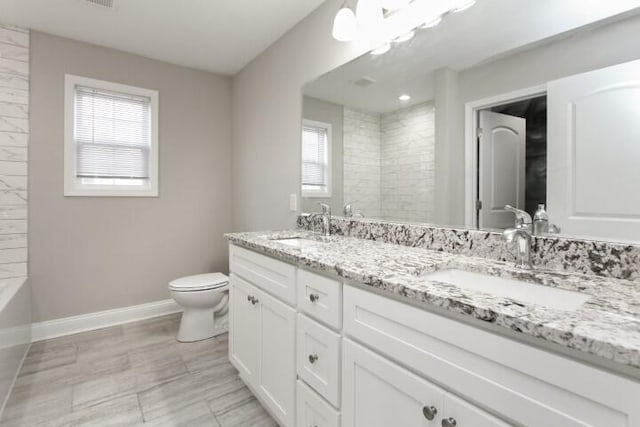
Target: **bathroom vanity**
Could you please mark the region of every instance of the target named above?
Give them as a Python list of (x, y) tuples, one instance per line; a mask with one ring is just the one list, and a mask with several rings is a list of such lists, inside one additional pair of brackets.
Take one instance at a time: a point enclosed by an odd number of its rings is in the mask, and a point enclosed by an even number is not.
[[(597, 276), (536, 270), (524, 272), (500, 261), (341, 236), (322, 237), (302, 230), (230, 234), (230, 359), (242, 378), (282, 426), (476, 426), (640, 426), (640, 317), (637, 282)], [(504, 296), (504, 290), (524, 285), (524, 294)]]

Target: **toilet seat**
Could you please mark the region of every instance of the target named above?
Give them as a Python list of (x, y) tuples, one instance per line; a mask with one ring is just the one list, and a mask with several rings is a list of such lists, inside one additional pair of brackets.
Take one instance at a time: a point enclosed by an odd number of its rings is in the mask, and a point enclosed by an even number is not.
[(188, 276), (173, 280), (169, 284), (169, 289), (173, 291), (182, 292), (195, 291), (210, 290), (222, 288), (228, 285), (228, 277), (221, 273), (206, 273), (208, 274), (203, 274)]

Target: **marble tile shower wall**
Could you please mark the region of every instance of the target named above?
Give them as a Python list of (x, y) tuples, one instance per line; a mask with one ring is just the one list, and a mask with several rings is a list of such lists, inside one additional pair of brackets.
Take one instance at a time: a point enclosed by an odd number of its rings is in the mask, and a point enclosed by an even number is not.
[(29, 32), (25, 30), (0, 25), (0, 279), (27, 276), (27, 148), (29, 136)]
[(354, 211), (361, 211), (364, 216), (380, 216), (381, 202), (380, 179), (380, 150), (381, 146), (380, 115), (345, 108), (343, 128), (344, 203), (354, 203)]
[(433, 222), (435, 193), (435, 111), (433, 103), (423, 103), (417, 105), (383, 114), (381, 120), (381, 217), (407, 221)]
[[(331, 233), (335, 234), (407, 246), (416, 247), (456, 254), (481, 257), (501, 261), (514, 261), (513, 252), (503, 241), (501, 233), (484, 231), (448, 228), (419, 224), (407, 224), (368, 219), (349, 219), (334, 216), (331, 225)], [(634, 245), (559, 237), (535, 237), (533, 245), (533, 262), (536, 267), (567, 273), (576, 273), (636, 281), (640, 281), (640, 245)], [(320, 218), (313, 220), (307, 215), (300, 215), (296, 223), (299, 229), (311, 231), (318, 230)]]

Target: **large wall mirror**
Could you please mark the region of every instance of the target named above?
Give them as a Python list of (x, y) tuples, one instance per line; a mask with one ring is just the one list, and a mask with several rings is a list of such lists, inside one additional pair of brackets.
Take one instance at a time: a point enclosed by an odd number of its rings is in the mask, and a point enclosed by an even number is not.
[(358, 217), (469, 228), (500, 230), (514, 225), (514, 214), (504, 209), (507, 204), (548, 219), (547, 226), (536, 232), (606, 240), (640, 242), (640, 1), (560, 0), (479, 0), (472, 9), (448, 17), (435, 27), (417, 30), (413, 39), (395, 44), (383, 54), (368, 53), (303, 86), (302, 149), (302, 211), (317, 212), (317, 202), (330, 203), (334, 214)]

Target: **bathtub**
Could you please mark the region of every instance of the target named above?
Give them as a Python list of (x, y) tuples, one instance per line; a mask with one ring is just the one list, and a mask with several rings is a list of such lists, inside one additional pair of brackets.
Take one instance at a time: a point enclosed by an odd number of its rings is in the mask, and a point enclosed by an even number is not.
[(31, 322), (30, 287), (27, 278), (0, 279), (0, 417), (12, 386), (31, 342)]

